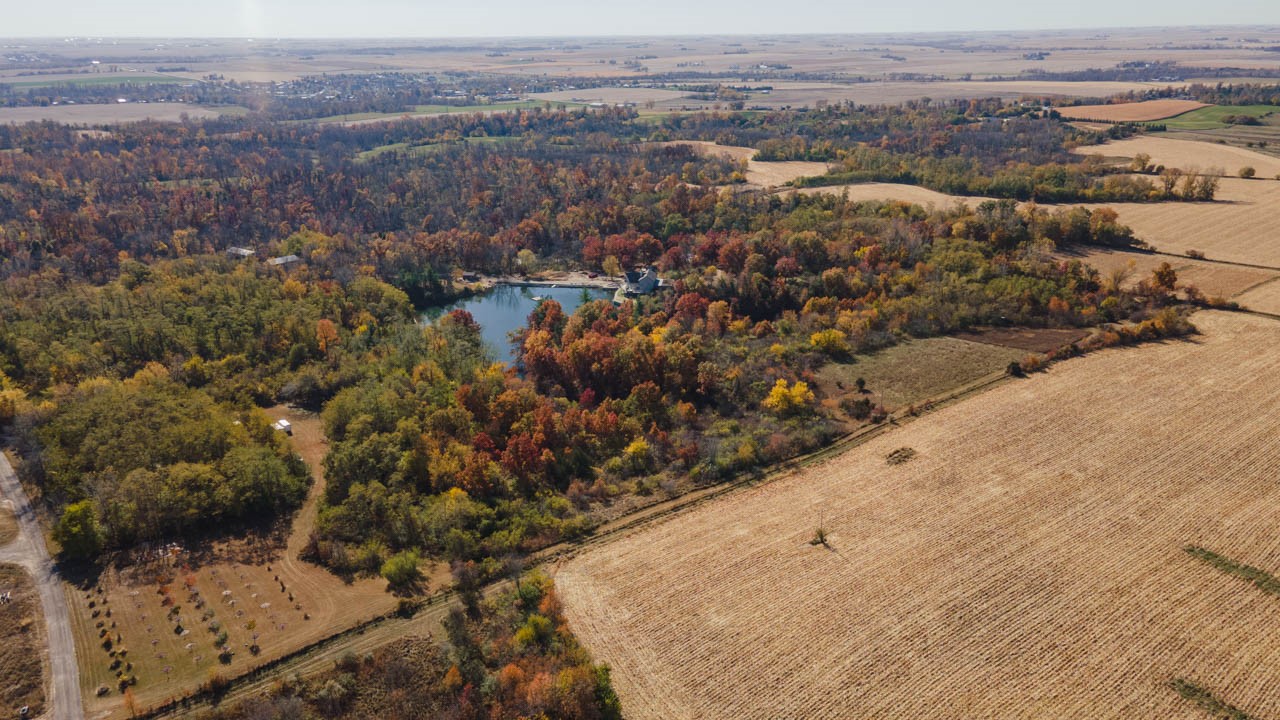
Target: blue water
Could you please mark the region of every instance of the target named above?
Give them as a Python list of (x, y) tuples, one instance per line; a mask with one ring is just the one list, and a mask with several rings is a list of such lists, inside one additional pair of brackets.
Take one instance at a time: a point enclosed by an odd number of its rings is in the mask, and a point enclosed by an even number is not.
[(607, 299), (612, 297), (612, 291), (599, 289), (535, 287), (529, 286), (499, 286), (486, 293), (458, 301), (448, 305), (429, 308), (422, 313), (423, 321), (432, 321), (455, 309), (462, 309), (469, 312), (481, 327), (482, 338), (498, 360), (511, 365), (514, 361), (510, 334), (523, 328), (529, 315), (540, 302), (533, 298), (554, 299), (561, 305), (566, 315), (570, 314), (583, 303), (584, 290), (590, 300)]

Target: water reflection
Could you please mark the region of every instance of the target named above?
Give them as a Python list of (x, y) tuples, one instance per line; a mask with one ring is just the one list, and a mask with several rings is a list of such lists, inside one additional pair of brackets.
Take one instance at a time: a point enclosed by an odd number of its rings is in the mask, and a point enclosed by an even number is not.
[(566, 315), (570, 314), (585, 301), (612, 298), (612, 291), (592, 288), (584, 288), (517, 286), (499, 286), (487, 293), (458, 301), (451, 304), (427, 309), (422, 315), (424, 321), (433, 321), (446, 313), (456, 309), (468, 310), (480, 326), (483, 339), (498, 360), (510, 365), (514, 360), (509, 334), (524, 327), (528, 316), (542, 299), (554, 299), (560, 303)]

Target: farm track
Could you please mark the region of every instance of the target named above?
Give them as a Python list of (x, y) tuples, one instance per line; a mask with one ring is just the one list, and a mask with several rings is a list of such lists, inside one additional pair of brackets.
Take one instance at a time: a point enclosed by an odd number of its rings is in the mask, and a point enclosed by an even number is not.
[[(556, 578), (571, 626), (598, 659), (611, 664), (623, 704), (633, 718), (808, 717), (1130, 717), (1203, 718), (1202, 711), (1169, 688), (1173, 678), (1186, 678), (1256, 717), (1280, 717), (1280, 601), (1187, 555), (1182, 548), (1195, 543), (1271, 573), (1280, 567), (1280, 489), (1274, 482), (1280, 444), (1266, 419), (1280, 414), (1279, 324), (1244, 314), (1197, 313), (1204, 337), (1133, 349), (1112, 349), (1065, 362), (1030, 380), (1006, 384), (799, 473), (581, 553), (563, 565)], [(908, 445), (918, 453), (909, 463), (887, 467), (885, 454)], [(830, 549), (808, 544), (818, 522), (827, 525)]]
[(0, 451), (0, 492), (11, 504), (19, 525), (19, 537), (0, 549), (0, 561), (21, 566), (27, 570), (38, 590), (45, 623), (48, 654), (48, 710), (44, 716), (50, 720), (81, 720), (85, 715), (80, 692), (79, 673), (68, 605), (61, 580), (48, 553), (41, 527), (28, 498), (6, 456)]

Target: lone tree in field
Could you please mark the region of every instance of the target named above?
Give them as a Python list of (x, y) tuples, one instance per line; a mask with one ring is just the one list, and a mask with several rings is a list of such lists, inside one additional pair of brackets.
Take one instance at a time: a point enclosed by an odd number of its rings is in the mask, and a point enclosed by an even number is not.
[(1152, 272), (1152, 284), (1158, 288), (1170, 292), (1176, 290), (1177, 280), (1177, 276), (1176, 272), (1168, 262), (1164, 262)]
[(1248, 166), (1240, 168), (1238, 175), (1243, 179), (1250, 179), (1255, 178), (1256, 172), (1255, 168)]

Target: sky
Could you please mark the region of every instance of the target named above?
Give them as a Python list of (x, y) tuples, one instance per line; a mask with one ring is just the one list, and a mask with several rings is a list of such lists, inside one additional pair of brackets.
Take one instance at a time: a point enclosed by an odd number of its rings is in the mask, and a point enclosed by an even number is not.
[(0, 19), (0, 37), (122, 36), (127, 37), (456, 37), (606, 35), (655, 35), (912, 32), (1193, 25), (1280, 24), (1280, 0), (1159, 0), (1150, 3), (1131, 0), (750, 0), (648, 0), (622, 3), (605, 0), (278, 0), (217, 0), (203, 3), (180, 0), (10, 0)]

